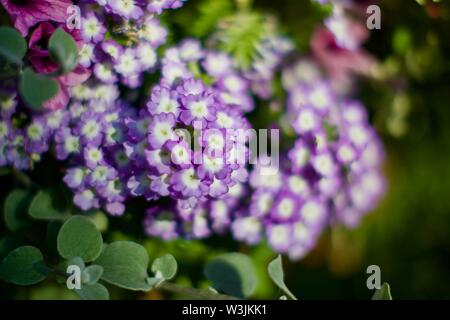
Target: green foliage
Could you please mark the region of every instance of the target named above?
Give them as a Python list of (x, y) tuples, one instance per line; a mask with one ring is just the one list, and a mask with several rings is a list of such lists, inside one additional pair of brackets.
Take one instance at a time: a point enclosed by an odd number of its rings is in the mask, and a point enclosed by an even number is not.
[(268, 268), (268, 272), (270, 277), (279, 288), (290, 298), (294, 300), (298, 300), (295, 296), (288, 288), (285, 284), (284, 281), (284, 274), (282, 266), (282, 259), (281, 255), (278, 255), (278, 257), (269, 263)]
[(87, 300), (109, 300), (109, 293), (107, 288), (101, 284), (97, 283), (92, 283), (94, 284), (83, 284), (80, 289), (76, 289), (75, 291), (82, 299)]
[(57, 94), (59, 89), (58, 84), (56, 81), (45, 76), (36, 73), (30, 68), (26, 68), (23, 72), (20, 79), (19, 87), (19, 91), (21, 96), (28, 106), (34, 109), (40, 109), (44, 103), (52, 98)]
[(258, 46), (267, 30), (266, 29), (265, 21), (261, 15), (255, 12), (243, 11), (231, 16), (224, 18), (221, 22), (217, 37), (219, 39), (219, 48), (232, 55), (239, 67), (244, 69), (249, 67), (257, 54)]
[(388, 283), (384, 282), (381, 288), (376, 290), (372, 298), (372, 300), (392, 300), (392, 296), (390, 291), (390, 287)]
[(198, 7), (198, 13), (196, 18), (190, 28), (190, 32), (194, 36), (199, 37), (203, 37), (207, 35), (212, 32), (215, 28), (218, 22), (224, 17), (232, 13), (232, 4), (230, 0), (216, 0), (212, 1), (206, 0), (201, 3)]
[(3, 25), (0, 29), (0, 56), (4, 57), (9, 61), (17, 65), (21, 65), (23, 57), (24, 57), (27, 50), (27, 45), (25, 39), (21, 35), (16, 29), (9, 27), (4, 27)]
[(57, 239), (57, 248), (59, 253), (63, 258), (68, 259), (76, 257), (81, 257), (86, 263), (95, 260), (101, 253), (103, 242), (101, 234), (92, 222), (86, 218), (81, 216), (74, 216), (64, 223), (59, 232)]
[(147, 271), (149, 262), (149, 258), (144, 247), (136, 243), (128, 241), (118, 241), (110, 244), (105, 247), (102, 253), (95, 263), (103, 267), (104, 271), (102, 277), (103, 280), (123, 288), (136, 291), (147, 291), (151, 289), (151, 285), (147, 283), (148, 274)]
[(23, 241), (18, 236), (14, 235), (7, 235), (7, 236), (0, 238), (0, 261), (10, 252), (20, 246), (23, 245)]
[(25, 190), (21, 189), (15, 189), (10, 192), (5, 200), (4, 209), (4, 217), (6, 225), (10, 230), (14, 232), (24, 228), (28, 226), (30, 222), (27, 218), (27, 213), (28, 207), (31, 201), (31, 196), (29, 192)]
[(175, 259), (172, 255), (168, 254), (165, 255), (156, 259), (155, 260), (152, 265), (151, 270), (155, 273), (157, 278), (161, 278), (165, 280), (169, 280), (173, 278), (175, 275), (177, 271), (177, 263)]
[(67, 266), (71, 265), (75, 265), (79, 267), (82, 272), (85, 268), (85, 265), (84, 260), (80, 257), (77, 256), (77, 257), (72, 258), (67, 261)]
[(242, 298), (251, 296), (254, 292), (257, 286), (258, 280), (256, 277), (256, 270), (251, 260), (248, 256), (241, 253), (226, 253), (215, 258), (208, 263), (205, 268), (205, 274), (208, 279), (213, 282), (213, 287), (217, 290), (221, 291), (227, 294)]
[(87, 267), (82, 271), (82, 283), (85, 284), (92, 285), (98, 282), (101, 277), (103, 273), (103, 267), (95, 264)]
[(51, 57), (54, 61), (58, 63), (59, 67), (58, 74), (66, 74), (73, 70), (77, 66), (78, 62), (78, 50), (75, 42), (73, 38), (62, 29), (60, 28), (54, 32), (49, 40), (48, 45), (48, 49)]
[(44, 268), (45, 266), (42, 254), (36, 247), (30, 246), (23, 246), (14, 250), (7, 255), (0, 264), (0, 278), (4, 281), (18, 285), (26, 286), (35, 284), (45, 279), (47, 274)]
[(64, 196), (59, 189), (51, 189), (49, 190), (41, 190), (34, 198), (30, 206), (29, 210), (29, 214), (32, 218), (40, 220), (63, 220), (67, 219), (70, 215), (67, 211)]

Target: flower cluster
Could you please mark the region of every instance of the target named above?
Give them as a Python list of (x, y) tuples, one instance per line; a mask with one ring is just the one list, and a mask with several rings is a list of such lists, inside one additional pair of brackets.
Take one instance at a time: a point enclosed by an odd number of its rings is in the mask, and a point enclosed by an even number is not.
[[(318, 69), (308, 60), (304, 60), (285, 70), (283, 74), (283, 84), (288, 94), (286, 118), (296, 138), (293, 148), (289, 150), (280, 170), (269, 167), (256, 167), (250, 178), (250, 184), (254, 188), (248, 216), (237, 220), (232, 224), (239, 225), (246, 219), (258, 219), (265, 229), (268, 242), (275, 251), (288, 254), (293, 259), (299, 259), (312, 248), (321, 232), (326, 226), (338, 223), (353, 227), (358, 223), (363, 214), (373, 209), (384, 190), (384, 182), (380, 169), (383, 159), (383, 149), (374, 129), (369, 125), (366, 111), (359, 102), (345, 99), (336, 94), (329, 82), (322, 78)], [(246, 241), (252, 243), (254, 236), (252, 231), (257, 228), (253, 226)], [(245, 241), (245, 236), (240, 236)]]
[[(18, 95), (18, 82), (13, 80), (1, 80), (0, 85), (0, 165), (10, 165), (20, 170), (31, 169), (34, 162), (39, 160), (41, 155), (48, 150), (58, 125), (66, 125), (69, 120), (74, 121), (78, 119), (68, 116), (64, 109), (70, 101), (72, 88), (90, 79), (90, 83), (100, 84), (93, 92), (100, 92), (106, 88), (113, 88), (119, 81), (131, 87), (135, 87), (141, 84), (143, 71), (152, 71), (157, 62), (156, 49), (166, 40), (167, 30), (161, 26), (156, 14), (161, 14), (163, 10), (179, 8), (184, 2), (180, 0), (147, 1), (144, 6), (144, 1), (124, 0), (92, 1), (46, 0), (40, 1), (30, 0), (17, 2), (8, 0), (2, 0), (1, 3), (10, 16), (15, 28), (26, 38), (28, 49), (25, 58), (37, 74), (55, 74), (58, 66), (51, 57), (47, 47), (49, 40), (57, 28), (61, 28), (71, 36), (78, 47), (80, 56), (79, 65), (69, 73), (55, 77), (58, 85), (58, 94), (43, 104), (44, 109), (59, 111), (39, 114), (27, 109)], [(69, 7), (75, 3), (81, 7), (80, 29), (76, 25), (71, 28), (68, 22)], [(86, 95), (86, 99), (93, 99), (89, 104), (95, 103), (96, 99)], [(59, 123), (64, 116), (67, 122)]]
[(365, 25), (366, 13), (366, 9), (369, 4), (364, 1), (341, 1), (321, 0), (320, 3), (328, 3), (332, 5), (333, 11), (331, 15), (325, 19), (324, 25), (317, 28), (311, 39), (311, 48), (316, 60), (325, 68), (336, 90), (348, 93), (354, 86), (355, 74), (364, 75), (370, 75), (374, 68), (376, 62), (374, 57), (365, 51), (362, 46), (369, 36), (369, 31)]
[(119, 82), (131, 88), (137, 88), (143, 83), (143, 73), (151, 71), (157, 66), (157, 48), (165, 43), (168, 31), (161, 24), (155, 14), (160, 14), (166, 9), (173, 9), (181, 7), (183, 3), (179, 0), (140, 1), (134, 0), (106, 0), (104, 1), (84, 1), (82, 7), (81, 28), (84, 44), (80, 52), (80, 62), (83, 66), (91, 68), (97, 80), (105, 84), (111, 84)]
[[(151, 176), (150, 189), (156, 198), (168, 196), (174, 201), (169, 205), (148, 208), (144, 229), (148, 235), (170, 239), (181, 236), (186, 237), (201, 238), (209, 236), (213, 231), (223, 233), (231, 222), (231, 211), (238, 203), (248, 176), (246, 165), (249, 156), (245, 139), (238, 138), (241, 131), (251, 127), (244, 116), (244, 112), (253, 109), (253, 101), (247, 92), (248, 84), (233, 67), (231, 59), (226, 54), (203, 50), (197, 41), (190, 39), (184, 41), (177, 47), (168, 49), (163, 60), (162, 71), (163, 76), (158, 86), (154, 87), (146, 110), (140, 115), (138, 123), (130, 122), (131, 128), (139, 128), (141, 123), (149, 123), (147, 137), (144, 132), (135, 134), (132, 138), (131, 145), (145, 144), (144, 154), (135, 158), (136, 163), (141, 163), (146, 174), (150, 172)], [(209, 86), (195, 77), (201, 77)], [(140, 185), (139, 179), (135, 179), (136, 186)]]
[[(250, 123), (244, 114), (255, 109), (253, 96), (270, 101), (274, 96), (273, 87), (277, 74), (293, 47), (290, 40), (272, 33), (263, 35), (249, 68), (237, 68), (239, 64), (225, 52), (203, 48), (196, 39), (187, 39), (165, 50), (161, 60), (155, 52), (166, 40), (167, 32), (157, 17), (163, 10), (177, 8), (184, 3), (180, 0), (86, 0), (77, 2), (81, 8), (81, 30), (68, 28), (61, 16), (71, 2), (67, 0), (21, 1), (0, 0), (17, 28), (28, 41), (28, 62), (37, 73), (54, 74), (58, 67), (51, 58), (46, 46), (53, 32), (60, 27), (72, 36), (80, 50), (79, 65), (69, 73), (55, 77), (59, 87), (58, 95), (45, 103), (45, 112), (37, 113), (26, 109), (17, 95), (17, 81), (3, 82), (0, 92), (0, 166), (12, 166), (20, 170), (30, 169), (42, 154), (52, 149), (57, 159), (68, 163), (63, 181), (73, 191), (75, 204), (83, 210), (102, 208), (112, 215), (119, 216), (125, 212), (127, 200), (138, 196), (149, 202), (144, 221), (145, 234), (169, 240), (179, 237), (198, 238), (230, 232), (235, 239), (253, 245), (265, 239), (275, 251), (288, 254), (292, 259), (299, 259), (313, 247), (324, 228), (337, 222), (353, 227), (364, 214), (374, 208), (384, 190), (384, 182), (380, 170), (383, 160), (383, 149), (364, 108), (359, 102), (347, 99), (310, 59), (303, 59), (282, 71), (281, 83), (286, 93), (286, 106), (281, 119), (274, 119), (273, 127), (284, 130), (283, 142), (292, 142), (290, 149), (281, 149), (280, 167), (263, 165), (268, 161), (262, 156), (249, 174), (249, 160), (254, 156), (248, 148)], [(340, 15), (326, 20), (327, 29), (313, 39), (312, 47), (317, 59), (330, 71), (328, 39), (338, 46), (343, 53), (355, 53), (359, 49), (360, 39), (343, 36), (339, 33), (345, 23)], [(149, 90), (138, 95), (126, 95), (124, 86), (135, 89), (143, 87), (144, 73), (160, 71), (160, 78)], [(47, 14), (44, 4), (55, 12)]]
[[(55, 138), (58, 159), (63, 160), (70, 156), (73, 165), (68, 170), (64, 180), (75, 193), (74, 203), (84, 210), (102, 207), (115, 216), (122, 214), (125, 209), (124, 201), (131, 197), (143, 197), (148, 201), (154, 201), (168, 197), (174, 202), (164, 210), (173, 209), (177, 219), (182, 219), (186, 223), (192, 220), (187, 211), (204, 207), (209, 200), (225, 196), (237, 185), (246, 182), (248, 174), (245, 165), (248, 154), (245, 140), (238, 139), (238, 131), (250, 127), (243, 115), (244, 104), (233, 104), (232, 94), (243, 94), (244, 89), (238, 90), (227, 77), (238, 76), (232, 68), (220, 71), (214, 66), (222, 66), (214, 62), (215, 55), (204, 52), (196, 41), (187, 41), (179, 47), (168, 49), (163, 61), (162, 71), (163, 75), (159, 83), (152, 88), (150, 96), (144, 107), (138, 110), (117, 99), (119, 95), (116, 85), (80, 85), (73, 90), (74, 101), (69, 108), (69, 122), (56, 131)], [(210, 69), (209, 80), (213, 85), (206, 85), (203, 80), (195, 78), (193, 70), (199, 70), (202, 56), (205, 60), (205, 70)], [(152, 216), (164, 212), (151, 207)], [(157, 227), (148, 227), (152, 235), (157, 235)], [(183, 73), (171, 72), (176, 68), (183, 68)], [(206, 76), (206, 71), (200, 72)]]
[(233, 61), (229, 55), (220, 51), (208, 50), (203, 50), (198, 40), (192, 39), (185, 39), (178, 47), (169, 48), (166, 52), (162, 62), (162, 70), (163, 80), (165, 83), (172, 84), (178, 80), (183, 79), (188, 79), (194, 77), (201, 77), (208, 83), (218, 90), (221, 99), (226, 103), (234, 106), (241, 112), (248, 112), (254, 109), (254, 103), (249, 91), (251, 82), (242, 75), (237, 70)]

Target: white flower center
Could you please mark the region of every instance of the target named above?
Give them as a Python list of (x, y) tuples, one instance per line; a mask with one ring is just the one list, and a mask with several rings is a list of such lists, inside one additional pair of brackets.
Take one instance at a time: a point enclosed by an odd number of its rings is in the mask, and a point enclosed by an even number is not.
[(206, 102), (201, 100), (202, 101), (195, 101), (190, 103), (189, 108), (194, 117), (199, 118), (205, 117), (208, 113), (208, 106)]
[(281, 217), (286, 218), (288, 218), (292, 216), (294, 209), (294, 204), (293, 200), (288, 198), (283, 198), (278, 205), (278, 211)]

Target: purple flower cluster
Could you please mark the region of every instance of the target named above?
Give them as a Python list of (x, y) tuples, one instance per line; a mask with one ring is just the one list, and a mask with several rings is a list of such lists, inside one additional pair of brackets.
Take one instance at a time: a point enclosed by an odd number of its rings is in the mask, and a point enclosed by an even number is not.
[(5, 166), (10, 166), (20, 170), (27, 170), (32, 169), (35, 162), (39, 161), (42, 154), (48, 151), (51, 143), (51, 138), (58, 127), (64, 124), (64, 111), (60, 110), (47, 113), (28, 116), (25, 109), (19, 102), (16, 94), (13, 90), (0, 92), (0, 167)]
[(179, 46), (168, 49), (166, 52), (162, 62), (162, 67), (163, 81), (168, 84), (172, 84), (180, 80), (195, 77), (201, 77), (205, 82), (210, 84), (217, 90), (223, 102), (234, 106), (239, 110), (243, 112), (248, 112), (254, 109), (254, 102), (250, 94), (250, 81), (243, 76), (236, 70), (235, 65), (230, 56), (223, 52), (210, 50), (205, 50), (201, 47), (200, 42), (194, 39), (185, 39)]
[[(252, 194), (249, 214), (243, 218), (239, 218), (233, 222), (233, 231), (236, 237), (251, 243), (257, 241), (252, 231), (244, 232), (244, 220), (258, 221), (263, 226), (269, 243), (275, 251), (288, 254), (292, 259), (300, 259), (313, 247), (322, 231), (327, 226), (338, 223), (353, 227), (358, 223), (363, 214), (373, 209), (384, 192), (385, 186), (381, 170), (384, 155), (381, 143), (373, 128), (369, 125), (366, 110), (359, 102), (346, 99), (337, 95), (332, 89), (330, 83), (321, 78), (319, 70), (309, 60), (303, 60), (296, 65), (285, 70), (283, 74), (283, 84), (287, 92), (287, 103), (286, 120), (296, 137), (294, 145), (289, 151), (280, 169), (257, 166), (250, 176), (250, 183), (254, 190)], [(252, 225), (251, 231), (258, 228)]]
[[(80, 62), (84, 67), (92, 68), (94, 75), (99, 82), (106, 84), (111, 84), (119, 82), (131, 88), (137, 88), (142, 84), (144, 72), (155, 70), (157, 62), (157, 48), (165, 43), (168, 31), (161, 24), (155, 14), (161, 14), (163, 10), (179, 8), (184, 3), (180, 0), (153, 0), (149, 1), (137, 0), (96, 0), (94, 1), (84, 1), (82, 7), (81, 28), (84, 44), (80, 52)], [(115, 21), (112, 25), (110, 20)]]
[[(128, 126), (134, 133), (128, 146), (129, 150), (135, 150), (137, 145), (144, 144), (143, 154), (129, 155), (146, 175), (150, 174), (150, 185), (149, 190), (152, 198), (168, 197), (172, 200), (169, 205), (149, 207), (144, 223), (147, 235), (171, 239), (178, 237), (205, 238), (213, 232), (224, 233), (232, 220), (232, 210), (236, 207), (245, 190), (244, 185), (247, 181), (248, 175), (246, 165), (249, 156), (245, 141), (239, 140), (239, 130), (251, 128), (242, 113), (253, 108), (251, 97), (247, 93), (248, 83), (233, 69), (231, 59), (224, 53), (204, 51), (196, 40), (185, 40), (180, 46), (168, 49), (163, 60), (162, 71), (163, 77), (158, 86), (154, 87), (146, 110), (142, 111), (137, 122), (129, 121)], [(148, 128), (147, 132), (136, 129), (143, 126)], [(134, 179), (136, 186), (140, 186), (140, 179)]]
[[(63, 180), (74, 191), (74, 203), (84, 210), (102, 207), (112, 215), (121, 215), (125, 209), (125, 201), (132, 197), (143, 197), (148, 201), (155, 201), (146, 219), (147, 233), (166, 237), (167, 224), (172, 225), (169, 234), (189, 236), (187, 224), (201, 221), (201, 208), (213, 207), (212, 199), (220, 199), (229, 203), (238, 195), (237, 188), (247, 181), (248, 174), (245, 165), (248, 154), (246, 143), (239, 140), (237, 131), (251, 127), (243, 115), (244, 108), (250, 108), (233, 95), (244, 95), (245, 83), (231, 67), (218, 72), (215, 54), (204, 52), (197, 42), (189, 40), (178, 47), (168, 49), (163, 61), (162, 71), (163, 75), (158, 85), (154, 86), (144, 107), (138, 110), (130, 107), (119, 99), (118, 88), (114, 84), (90, 85), (79, 85), (72, 90), (73, 102), (67, 112), (69, 121), (55, 132), (57, 159), (64, 160), (70, 156), (72, 163)], [(171, 205), (159, 207), (156, 201), (163, 198), (171, 199)], [(167, 217), (169, 211), (174, 218), (168, 223), (159, 223), (160, 216)], [(216, 229), (222, 229), (221, 223), (226, 223), (218, 218)], [(206, 232), (195, 232), (196, 236), (206, 235)], [(181, 73), (171, 72), (177, 68), (183, 69)], [(206, 85), (202, 77), (209, 81), (212, 85)]]

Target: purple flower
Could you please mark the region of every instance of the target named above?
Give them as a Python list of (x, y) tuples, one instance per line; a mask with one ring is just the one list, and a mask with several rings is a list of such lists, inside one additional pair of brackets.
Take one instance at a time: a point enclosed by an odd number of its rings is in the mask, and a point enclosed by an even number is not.
[(47, 21), (52, 21), (61, 23), (65, 23), (67, 19), (67, 8), (73, 3), (69, 0), (23, 0), (19, 1), (9, 0), (0, 0), (1, 3), (11, 17), (16, 29), (18, 29), (23, 36), (27, 36), (29, 28), (40, 22)]
[(174, 193), (179, 194), (183, 197), (196, 197), (198, 198), (207, 194), (209, 187), (208, 185), (202, 182), (195, 172), (194, 168), (189, 168), (177, 171), (172, 175), (170, 179), (171, 189)]
[(98, 18), (96, 14), (92, 12), (88, 12), (81, 20), (81, 33), (84, 41), (87, 42), (99, 43), (103, 40), (105, 35), (106, 29), (102, 21)]
[(178, 100), (178, 93), (175, 91), (165, 87), (155, 86), (152, 92), (151, 100), (147, 103), (147, 107), (150, 114), (154, 115), (164, 113), (173, 113), (177, 118), (180, 112), (179, 108), (180, 106)]
[(96, 199), (95, 194), (92, 190), (88, 189), (84, 189), (86, 190), (81, 190), (75, 194), (74, 199), (74, 203), (83, 210), (86, 211), (93, 208), (98, 208), (99, 206), (99, 202), (97, 198)]
[(154, 207), (146, 210), (146, 216), (144, 222), (145, 233), (149, 236), (159, 237), (166, 241), (178, 238), (179, 234), (177, 231), (177, 225), (173, 211), (163, 209), (159, 207)]
[(215, 114), (216, 110), (214, 106), (214, 98), (212, 94), (206, 92), (200, 95), (190, 95), (182, 98), (183, 105), (184, 109), (181, 111), (180, 118), (183, 123), (187, 125), (191, 125), (194, 120), (201, 121), (204, 125), (208, 121), (214, 121), (216, 118)]
[(114, 67), (116, 71), (117, 72), (125, 78), (134, 76), (136, 74), (140, 71), (140, 67), (137, 59), (135, 50), (130, 48), (128, 48), (124, 50), (124, 51), (118, 58), (115, 62)]
[(292, 220), (297, 218), (298, 214), (299, 204), (299, 200), (297, 196), (293, 194), (286, 192), (281, 191), (277, 197), (274, 203), (270, 213), (271, 218), (275, 220), (280, 222), (284, 222)]
[(112, 203), (107, 203), (105, 206), (107, 212), (113, 216), (122, 216), (125, 211), (125, 206), (123, 203), (117, 202), (110, 202)]
[(108, 40), (104, 42), (102, 42), (101, 47), (104, 53), (106, 53), (113, 61), (117, 61), (120, 56), (123, 52), (123, 47), (113, 40)]
[(26, 128), (25, 133), (25, 150), (30, 153), (42, 153), (48, 150), (49, 134), (50, 133), (44, 119), (41, 118), (34, 121)]
[(246, 217), (240, 217), (235, 219), (232, 223), (231, 228), (234, 238), (238, 240), (243, 241), (251, 245), (254, 245), (261, 241), (262, 237), (262, 232), (263, 228), (260, 220), (252, 216)]
[(79, 137), (72, 134), (70, 128), (64, 127), (57, 131), (55, 135), (56, 147), (56, 152), (58, 160), (63, 160), (67, 159), (70, 155), (75, 154), (79, 154), (81, 150), (80, 145), (80, 141)]
[(86, 147), (83, 152), (83, 156), (85, 161), (88, 168), (93, 169), (103, 161), (103, 151), (96, 147)]
[(286, 253), (289, 249), (291, 245), (292, 241), (292, 224), (272, 224), (267, 227), (267, 238), (268, 242), (273, 249), (278, 252), (282, 253)]
[(108, 0), (108, 4), (112, 11), (114, 13), (126, 19), (136, 19), (140, 18), (143, 14), (144, 13), (140, 6), (138, 5), (139, 1), (135, 0)]
[(176, 140), (176, 136), (174, 130), (176, 119), (174, 114), (170, 113), (166, 114), (158, 114), (154, 116), (148, 128), (148, 141), (151, 147), (155, 148), (161, 148), (167, 141)]

